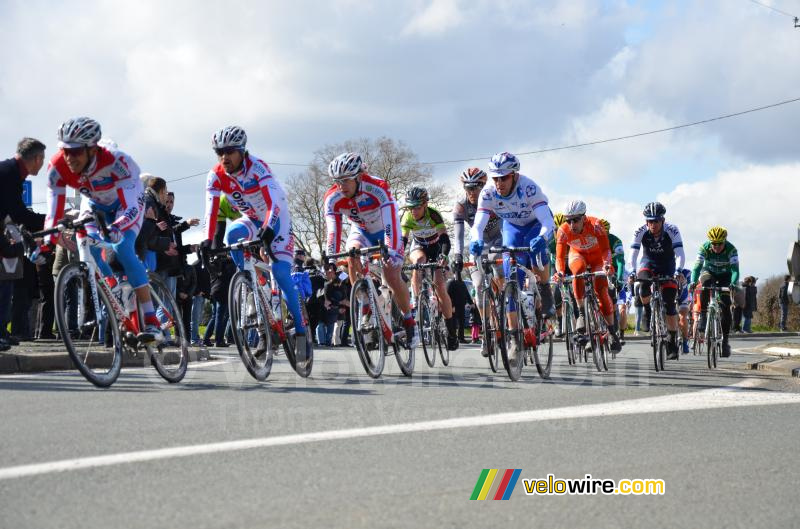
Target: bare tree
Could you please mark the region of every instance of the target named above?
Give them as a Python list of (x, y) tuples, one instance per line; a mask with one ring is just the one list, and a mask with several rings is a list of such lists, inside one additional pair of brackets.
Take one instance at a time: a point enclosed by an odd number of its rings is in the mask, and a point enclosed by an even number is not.
[(309, 253), (318, 252), (325, 247), (326, 229), (323, 209), (324, 195), (332, 184), (328, 175), (328, 165), (333, 158), (344, 152), (356, 152), (362, 155), (369, 173), (387, 181), (396, 200), (401, 201), (408, 189), (414, 186), (421, 186), (427, 188), (433, 206), (449, 212), (451, 201), (447, 195), (446, 187), (433, 182), (431, 167), (420, 163), (417, 156), (404, 142), (385, 137), (381, 137), (374, 140), (363, 138), (325, 146), (315, 152), (312, 161), (305, 172), (293, 176), (287, 184), (288, 198), (292, 215), (295, 243)]

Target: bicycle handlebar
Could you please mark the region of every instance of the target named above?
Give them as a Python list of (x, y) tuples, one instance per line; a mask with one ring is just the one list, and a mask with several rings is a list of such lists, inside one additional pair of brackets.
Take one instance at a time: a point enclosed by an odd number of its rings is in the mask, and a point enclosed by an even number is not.
[[(490, 253), (510, 253), (514, 254), (519, 253), (530, 253), (530, 247), (524, 246), (516, 247), (512, 247), (503, 246), (499, 247), (491, 247), (489, 250)], [(541, 260), (541, 257), (539, 253), (536, 253), (535, 266), (538, 270), (544, 270), (544, 265)]]
[(333, 259), (338, 259), (344, 257), (351, 257), (351, 258), (363, 256), (376, 252), (380, 252), (383, 257), (388, 257), (388, 249), (382, 240), (380, 244), (375, 246), (359, 248), (352, 248), (344, 252), (328, 255), (323, 252), (322, 257), (323, 262), (328, 262)]
[(403, 266), (404, 271), (412, 270), (429, 269), (446, 269), (447, 267), (438, 263), (423, 263), (421, 264), (416, 264)]

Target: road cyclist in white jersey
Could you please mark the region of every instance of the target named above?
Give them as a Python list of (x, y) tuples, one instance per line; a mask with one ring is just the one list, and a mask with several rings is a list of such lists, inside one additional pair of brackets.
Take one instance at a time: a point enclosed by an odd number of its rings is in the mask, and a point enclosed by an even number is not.
[[(221, 196), (225, 195), (233, 208), (243, 215), (226, 226), (225, 240), (228, 245), (244, 240), (261, 239), (264, 244), (261, 258), (271, 258), (271, 272), (282, 292), (288, 309), (293, 318), (296, 336), (296, 360), (303, 363), (311, 343), (306, 339), (306, 329), (300, 307), (300, 296), (291, 277), (291, 267), (293, 256), (293, 236), (291, 232), (291, 220), (286, 194), (266, 163), (246, 150), (247, 136), (244, 130), (237, 126), (227, 126), (217, 131), (212, 138), (212, 146), (218, 158), (218, 164), (209, 171), (206, 188), (206, 205), (205, 222), (207, 233), (201, 247), (209, 248), (214, 240)], [(243, 269), (244, 263), (243, 251), (231, 251), (231, 256), (239, 269)]]
[[(470, 253), (477, 258), (482, 254), (485, 246), (484, 231), (493, 213), (503, 220), (502, 235), (503, 246), (510, 247), (529, 246), (530, 254), (521, 254), (517, 258), (520, 263), (534, 271), (537, 277), (542, 303), (542, 313), (546, 318), (554, 316), (554, 302), (549, 283), (550, 265), (547, 251), (549, 239), (553, 236), (554, 223), (547, 197), (532, 179), (520, 173), (520, 163), (516, 156), (506, 151), (493, 156), (488, 165), (488, 173), (495, 185), (485, 187), (480, 194), (476, 216), (471, 231)], [(525, 273), (519, 269), (517, 280), (524, 289)], [(509, 255), (504, 255), (504, 271), (508, 277)], [(516, 326), (516, 312), (508, 314), (511, 321), (509, 325)], [(509, 351), (509, 356), (515, 356), (517, 351)], [(542, 270), (536, 266), (537, 262), (543, 266)]]

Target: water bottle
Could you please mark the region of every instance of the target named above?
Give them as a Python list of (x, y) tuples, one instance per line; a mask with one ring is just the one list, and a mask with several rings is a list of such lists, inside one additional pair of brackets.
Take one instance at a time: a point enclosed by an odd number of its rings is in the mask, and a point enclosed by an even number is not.
[(529, 291), (525, 291), (525, 295), (523, 299), (523, 304), (526, 321), (526, 323), (529, 327), (533, 326), (535, 316), (535, 312), (534, 297), (533, 293)]
[(388, 321), (391, 321), (391, 304), (390, 291), (388, 287), (382, 284), (378, 289), (379, 295), (377, 302), (380, 308)]

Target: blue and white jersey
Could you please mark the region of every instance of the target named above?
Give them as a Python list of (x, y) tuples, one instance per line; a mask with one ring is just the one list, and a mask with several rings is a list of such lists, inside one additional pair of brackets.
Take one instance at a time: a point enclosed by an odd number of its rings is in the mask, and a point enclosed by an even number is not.
[(471, 240), (482, 240), (484, 230), (493, 213), (505, 222), (518, 226), (529, 226), (537, 222), (542, 226), (538, 235), (549, 239), (554, 229), (552, 214), (548, 205), (548, 198), (534, 181), (525, 175), (519, 174), (517, 183), (510, 195), (505, 197), (500, 195), (494, 185), (487, 185), (482, 191), (479, 198), (477, 212), (470, 233)]

